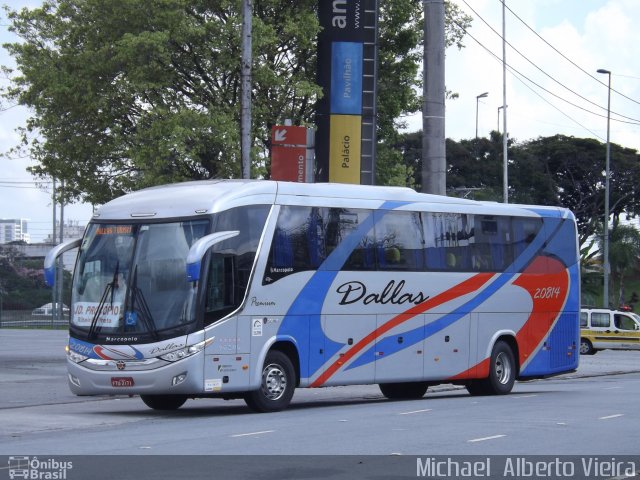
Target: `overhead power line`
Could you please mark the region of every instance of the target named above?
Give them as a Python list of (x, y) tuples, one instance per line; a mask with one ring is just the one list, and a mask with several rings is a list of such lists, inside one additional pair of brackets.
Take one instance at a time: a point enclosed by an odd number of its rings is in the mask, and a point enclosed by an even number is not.
[[(581, 67), (566, 56), (541, 36), (512, 10), (505, 4), (505, 8), (513, 15), (540, 39), (557, 53), (581, 71), (604, 86), (608, 88), (608, 84), (604, 82), (597, 77), (592, 74)], [(640, 101), (634, 99), (612, 88), (611, 89), (612, 91), (625, 98), (635, 103), (640, 104)], [(499, 2), (504, 4), (504, 0), (498, 0)], [(626, 76), (624, 75), (617, 75), (620, 76)], [(630, 77), (633, 78), (638, 78), (636, 77)]]
[[(464, 0), (462, 0), (465, 5), (486, 25), (500, 38), (525, 60), (553, 81), (562, 87), (583, 100), (607, 112), (607, 107), (603, 107), (580, 94), (568, 87), (545, 71), (510, 43), (504, 39), (500, 33), (498, 32), (480, 15)], [(521, 72), (517, 72), (532, 83), (560, 100), (586, 112), (607, 119), (606, 115), (594, 112), (576, 104), (548, 90), (525, 76)], [(611, 111), (610, 113), (631, 121), (627, 121), (614, 118), (610, 120), (636, 125), (640, 125), (640, 120)]]
[[(523, 77), (543, 90), (557, 97), (557, 96), (537, 84), (508, 64), (507, 63), (507, 68), (511, 74), (540, 98), (563, 115), (598, 138), (604, 141), (604, 139), (588, 128), (551, 103), (528, 85), (522, 81), (522, 79), (518, 76)], [(503, 61), (494, 53), (471, 34), (465, 30), (465, 33), (485, 50), (500, 63)], [(463, 28), (461, 24), (457, 24), (462, 28)]]

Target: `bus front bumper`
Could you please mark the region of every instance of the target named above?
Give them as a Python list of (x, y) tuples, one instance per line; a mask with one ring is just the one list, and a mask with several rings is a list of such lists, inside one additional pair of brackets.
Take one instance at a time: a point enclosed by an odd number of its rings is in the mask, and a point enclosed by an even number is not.
[(105, 362), (99, 365), (82, 362), (76, 363), (67, 359), (69, 389), (76, 395), (129, 395), (152, 394), (197, 394), (203, 392), (204, 353), (200, 352), (194, 355), (172, 363), (166, 362), (161, 362), (156, 366), (141, 368), (139, 362)]

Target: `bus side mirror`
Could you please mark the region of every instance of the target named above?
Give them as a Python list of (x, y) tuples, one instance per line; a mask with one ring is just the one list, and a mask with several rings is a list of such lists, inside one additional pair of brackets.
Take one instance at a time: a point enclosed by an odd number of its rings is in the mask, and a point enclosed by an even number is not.
[(64, 253), (80, 246), (82, 239), (73, 239), (58, 245), (48, 252), (45, 258), (44, 265), (44, 279), (46, 284), (51, 287), (55, 286), (56, 268), (56, 260)]
[(187, 280), (190, 282), (195, 282), (200, 279), (202, 259), (208, 250), (214, 245), (228, 239), (239, 235), (240, 231), (226, 231), (222, 232), (218, 232), (202, 237), (191, 246), (187, 257), (186, 268)]

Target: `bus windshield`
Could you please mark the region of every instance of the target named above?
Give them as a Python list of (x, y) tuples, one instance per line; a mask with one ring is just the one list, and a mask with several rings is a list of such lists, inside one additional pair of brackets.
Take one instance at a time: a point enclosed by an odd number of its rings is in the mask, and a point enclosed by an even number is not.
[(195, 322), (195, 291), (193, 285), (186, 280), (186, 258), (191, 245), (208, 232), (209, 220), (194, 220), (171, 223), (139, 224), (91, 224), (82, 242), (72, 289), (72, 302), (71, 325), (75, 330), (85, 331), (90, 339), (100, 334), (129, 336), (133, 334), (159, 339), (160, 332), (169, 331)]

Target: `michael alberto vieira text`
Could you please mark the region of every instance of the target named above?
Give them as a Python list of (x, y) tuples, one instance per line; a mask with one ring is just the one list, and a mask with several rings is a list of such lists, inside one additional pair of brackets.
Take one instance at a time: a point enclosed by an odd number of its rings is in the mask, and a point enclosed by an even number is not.
[[(583, 457), (578, 459), (564, 460), (558, 457), (547, 460), (531, 460), (524, 457), (494, 458), (494, 470), (506, 478), (542, 478), (546, 477), (551, 478), (587, 478), (634, 477), (636, 473), (636, 463), (628, 460), (618, 460), (614, 457), (609, 458)], [(488, 457), (480, 460), (469, 461), (431, 457), (417, 459), (417, 477), (448, 477), (452, 478), (461, 477), (490, 477), (492, 470), (492, 458)]]

